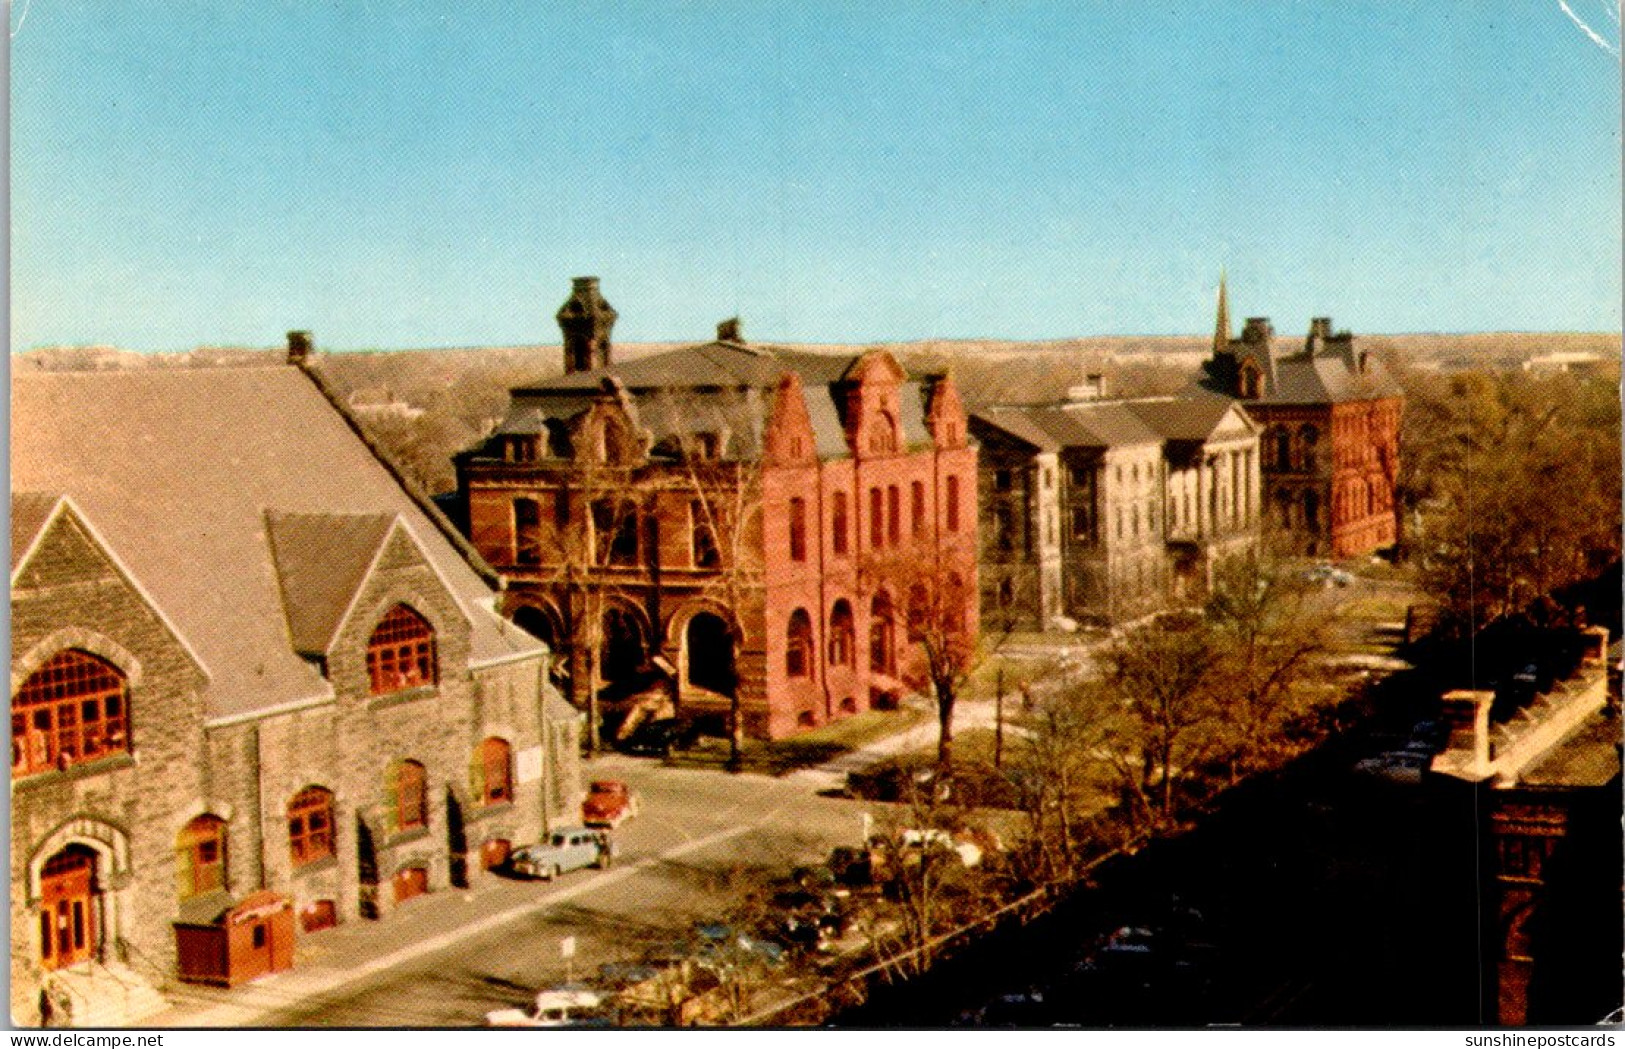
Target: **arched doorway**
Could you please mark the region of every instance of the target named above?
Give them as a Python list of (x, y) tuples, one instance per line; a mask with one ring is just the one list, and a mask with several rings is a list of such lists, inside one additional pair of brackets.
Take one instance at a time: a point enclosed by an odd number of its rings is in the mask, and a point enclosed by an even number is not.
[(48, 970), (59, 969), (88, 960), (95, 954), (98, 931), (95, 901), (98, 856), (94, 850), (79, 844), (70, 844), (47, 860), (41, 869), (40, 952), (42, 967)]
[(685, 670), (686, 684), (731, 697), (736, 686), (734, 640), (732, 632), (724, 619), (714, 613), (700, 612), (691, 618), (685, 630)]
[(646, 663), (646, 642), (641, 624), (635, 614), (626, 609), (613, 606), (604, 611), (600, 668), (601, 679), (606, 685), (622, 682), (630, 682), (638, 676)]

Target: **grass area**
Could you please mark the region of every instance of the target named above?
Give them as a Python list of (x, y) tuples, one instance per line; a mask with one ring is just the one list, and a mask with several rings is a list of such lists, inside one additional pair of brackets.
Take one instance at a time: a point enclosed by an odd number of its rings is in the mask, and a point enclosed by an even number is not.
[[(912, 728), (932, 719), (932, 712), (924, 706), (908, 706), (894, 711), (870, 710), (835, 721), (786, 739), (776, 741), (746, 740), (743, 747), (743, 771), (779, 776), (798, 769), (819, 765), (843, 754)], [(729, 745), (726, 739), (708, 738), (690, 750), (673, 753), (667, 762), (676, 766), (721, 769), (727, 764)]]

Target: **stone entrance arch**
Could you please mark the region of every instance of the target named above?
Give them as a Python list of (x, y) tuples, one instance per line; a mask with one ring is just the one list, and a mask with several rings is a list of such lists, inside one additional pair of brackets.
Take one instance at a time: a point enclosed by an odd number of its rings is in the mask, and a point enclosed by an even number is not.
[(733, 631), (722, 617), (712, 612), (699, 612), (689, 619), (684, 632), (683, 659), (684, 684), (732, 697), (737, 687), (737, 677), (735, 665), (735, 639)]

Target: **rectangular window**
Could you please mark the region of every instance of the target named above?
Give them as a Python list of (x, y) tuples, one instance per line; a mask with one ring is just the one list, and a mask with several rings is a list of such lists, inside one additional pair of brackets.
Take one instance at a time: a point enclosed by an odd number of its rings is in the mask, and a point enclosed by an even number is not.
[(912, 533), (915, 538), (922, 538), (926, 531), (926, 506), (924, 484), (919, 481), (913, 481), (911, 487), (911, 513)]
[(959, 478), (955, 475), (949, 475), (946, 481), (946, 527), (948, 531), (955, 532), (959, 531), (959, 518), (960, 514), (959, 501)]
[(881, 549), (884, 544), (884, 518), (883, 493), (879, 487), (871, 487), (870, 492), (871, 543), (872, 549)]
[(1090, 541), (1092, 537), (1091, 516), (1087, 508), (1078, 507), (1072, 509), (1072, 539), (1083, 541)]
[(1013, 473), (1011, 469), (1004, 468), (995, 470), (993, 487), (995, 492), (1003, 493), (1010, 492), (1013, 488)]
[(888, 541), (894, 547), (899, 544), (901, 531), (900, 491), (897, 485), (890, 485), (887, 492), (888, 518)]
[(805, 501), (798, 497), (790, 499), (789, 508), (789, 556), (792, 561), (801, 562), (806, 561), (806, 524)]
[(514, 518), (514, 560), (517, 565), (532, 565), (540, 563), (541, 534), (540, 529), (540, 508), (536, 501), (526, 498), (514, 500), (513, 508)]
[(848, 513), (846, 493), (837, 491), (832, 495), (832, 522), (831, 526), (833, 551), (837, 555), (845, 555), (847, 550)]

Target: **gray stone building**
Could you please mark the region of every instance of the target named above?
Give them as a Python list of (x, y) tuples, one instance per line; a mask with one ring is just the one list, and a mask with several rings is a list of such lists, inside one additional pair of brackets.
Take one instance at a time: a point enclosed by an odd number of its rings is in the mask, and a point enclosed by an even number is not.
[(578, 717), (547, 683), (547, 647), (497, 616), (490, 569), (366, 442), (310, 369), (304, 340), (295, 340), (295, 367), (15, 375), (12, 429), (12, 608), (11, 1006), (14, 1023), (60, 1022), (120, 1025), (163, 1006), (155, 991), (177, 974), (176, 924), (207, 924), (251, 896), (257, 910), (290, 910), (299, 937), (346, 920), (385, 916), (412, 896), (486, 877), (484, 870), (578, 802)]
[(1204, 397), (1106, 400), (1097, 384), (1079, 388), (1062, 404), (974, 408), (969, 428), (981, 446), (979, 481), (983, 618), (991, 628), (1052, 629), (1068, 620), (1119, 623), (1201, 598), (1221, 560), (1256, 549), (1259, 531), (1258, 427), (1236, 405)]

